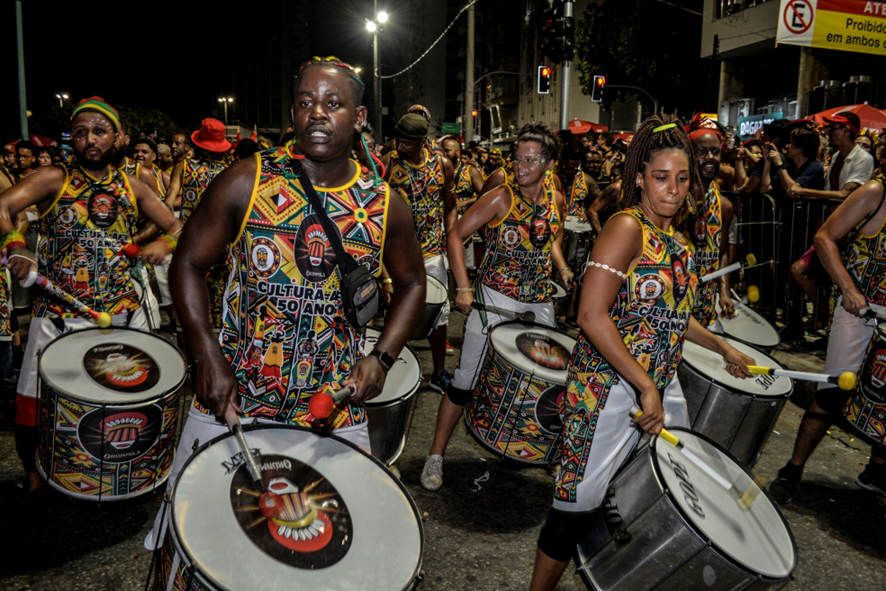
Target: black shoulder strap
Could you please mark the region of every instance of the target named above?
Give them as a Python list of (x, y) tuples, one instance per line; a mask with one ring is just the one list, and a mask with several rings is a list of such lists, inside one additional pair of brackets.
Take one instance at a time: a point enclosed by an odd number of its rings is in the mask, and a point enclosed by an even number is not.
[(300, 182), (312, 205), (314, 211), (318, 217), (331, 243), (343, 276), (359, 266), (352, 256), (344, 250), (342, 241), (337, 238), (341, 235), (337, 227), (327, 215), (324, 205), (319, 198), (299, 159), (292, 158), (289, 160), (291, 170)]

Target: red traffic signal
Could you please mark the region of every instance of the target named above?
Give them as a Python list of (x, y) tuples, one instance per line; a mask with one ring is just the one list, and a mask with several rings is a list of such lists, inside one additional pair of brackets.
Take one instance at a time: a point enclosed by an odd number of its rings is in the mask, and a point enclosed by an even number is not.
[(591, 92), (591, 101), (596, 102), (602, 102), (603, 93), (604, 87), (605, 89), (606, 80), (605, 76), (599, 75), (595, 75)]
[(539, 66), (538, 69), (537, 92), (540, 94), (550, 94), (551, 76), (551, 69), (546, 66)]
[(478, 115), (478, 111), (475, 109), (476, 110), (472, 110), (472, 116), (475, 117)]

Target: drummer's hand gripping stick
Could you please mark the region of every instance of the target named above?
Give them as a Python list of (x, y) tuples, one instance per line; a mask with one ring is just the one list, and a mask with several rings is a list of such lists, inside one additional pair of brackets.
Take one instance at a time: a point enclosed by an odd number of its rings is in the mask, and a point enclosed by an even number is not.
[(879, 313), (874, 310), (870, 308), (863, 308), (860, 312), (863, 317), (867, 319), (874, 319), (886, 322), (886, 314)]
[(352, 395), (356, 392), (356, 388), (353, 384), (334, 392), (332, 395), (322, 392), (313, 395), (309, 401), (309, 412), (316, 418), (322, 420), (328, 418), (331, 414), (335, 404)]
[[(32, 270), (24, 283), (29, 282), (32, 275), (35, 276), (35, 281), (31, 282), (41, 286), (49, 293), (66, 302), (76, 310), (84, 314), (91, 316), (99, 327), (104, 328), (109, 327), (112, 322), (111, 316), (105, 312), (99, 312), (89, 307), (71, 294), (63, 290), (43, 275), (38, 273), (36, 270)], [(5, 266), (8, 262), (6, 258), (2, 258), (2, 262)]]
[(531, 323), (535, 322), (536, 317), (534, 312), (520, 312), (504, 309), (489, 305), (476, 302), (472, 302), (472, 307), (481, 310), (495, 313), (501, 316), (510, 316), (517, 320), (524, 322)]
[(752, 254), (748, 254), (746, 258), (747, 263), (743, 265), (740, 261), (727, 266), (717, 271), (707, 274), (700, 278), (702, 282), (708, 282), (712, 280), (744, 268), (749, 268), (756, 265), (756, 257)]
[[(792, 371), (762, 366), (748, 365), (748, 371), (752, 374), (785, 377), (793, 379), (823, 383), (827, 383), (836, 385), (843, 390), (852, 390), (855, 386), (857, 382), (857, 374), (850, 372), (845, 372), (839, 375), (840, 376), (818, 373)], [(726, 368), (728, 364), (724, 364), (724, 369)]]
[(237, 445), (244, 460), (248, 471), (254, 483), (262, 492), (258, 505), (260, 511), (264, 517), (269, 518), (277, 517), (283, 510), (283, 502), (280, 496), (274, 492), (266, 489), (262, 479), (261, 472), (253, 454), (249, 448), (238, 416), (233, 406), (229, 404), (226, 409), (224, 418), (233, 434)]
[[(760, 477), (755, 478), (749, 488), (743, 492), (738, 490), (733, 483), (732, 484), (689, 449), (684, 446), (676, 436), (664, 428), (662, 428), (659, 437), (663, 439), (677, 449), (685, 458), (693, 463), (716, 483), (727, 491), (734, 490), (738, 491), (739, 497), (736, 502), (744, 509), (749, 508), (758, 493), (764, 482)], [(635, 418), (641, 417), (643, 413), (637, 406), (632, 406), (630, 413)]]

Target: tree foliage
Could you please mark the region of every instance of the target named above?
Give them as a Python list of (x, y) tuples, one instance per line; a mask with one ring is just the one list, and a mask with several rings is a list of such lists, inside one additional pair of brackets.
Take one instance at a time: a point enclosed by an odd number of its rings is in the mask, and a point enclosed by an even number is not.
[[(576, 26), (576, 61), (583, 93), (590, 95), (594, 75), (606, 75), (608, 84), (640, 86), (661, 102), (659, 106), (672, 112), (676, 107), (683, 111), (702, 108), (707, 102), (711, 68), (711, 61), (699, 59), (702, 17), (657, 0), (605, 0), (600, 4), (591, 3)], [(701, 13), (702, 0), (682, 0), (679, 5)], [(616, 95), (615, 89), (605, 92), (606, 102), (611, 101)]]
[[(172, 136), (178, 133), (187, 133), (187, 129), (173, 121), (171, 117), (156, 109), (132, 108), (115, 105), (127, 128), (127, 133), (132, 137), (156, 134), (157, 137), (171, 143)], [(32, 132), (56, 139), (60, 138), (61, 133), (70, 130), (70, 120), (75, 104), (66, 101), (63, 106), (55, 105), (48, 111), (34, 117), (31, 121), (29, 127)]]

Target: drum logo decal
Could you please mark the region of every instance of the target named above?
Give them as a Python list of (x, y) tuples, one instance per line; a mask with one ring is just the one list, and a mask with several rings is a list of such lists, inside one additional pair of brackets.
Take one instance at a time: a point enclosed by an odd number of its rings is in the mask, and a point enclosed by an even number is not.
[[(668, 458), (676, 476), (680, 481), (680, 488), (686, 503), (700, 518), (705, 519), (705, 514), (699, 503), (699, 497), (691, 483), (688, 472), (683, 464), (677, 461), (671, 453), (667, 452)], [(677, 491), (673, 491), (675, 495), (680, 493)]]
[(251, 260), (254, 273), (261, 278), (267, 278), (274, 274), (279, 267), (281, 258), (279, 250), (273, 240), (263, 237), (259, 237), (254, 240), (252, 246)]
[(565, 371), (571, 358), (571, 352), (547, 335), (540, 333), (528, 332), (517, 335), (516, 344), (523, 355), (531, 361), (549, 369), (561, 371)]
[(646, 275), (637, 285), (635, 289), (635, 294), (638, 299), (646, 303), (653, 303), (658, 300), (666, 288), (663, 281), (658, 275)]
[(564, 399), (566, 391), (566, 387), (562, 385), (554, 385), (549, 388), (539, 395), (536, 404), (535, 412), (538, 423), (542, 430), (554, 435), (558, 435), (562, 433), (563, 427), (561, 416), (565, 410), (564, 405)]
[[(296, 235), (294, 246), (295, 263), (302, 276), (313, 283), (322, 283), (331, 276), (336, 266), (336, 258), (332, 243), (318, 217), (312, 214), (304, 218)], [(341, 235), (332, 238), (341, 241)]]
[(862, 377), (861, 382), (863, 392), (866, 398), (871, 401), (880, 404), (886, 402), (886, 347), (881, 347), (877, 346), (871, 352), (866, 363)]
[(116, 464), (125, 463), (140, 457), (154, 446), (159, 436), (163, 421), (163, 412), (156, 404), (109, 414), (111, 409), (98, 408), (85, 414), (77, 424), (77, 436), (84, 449), (94, 457), (106, 463)]
[(283, 511), (275, 517), (265, 517), (258, 506), (263, 493), (255, 486), (245, 465), (241, 465), (234, 474), (230, 487), (230, 499), (235, 516), (245, 535), (265, 554), (292, 567), (308, 569), (326, 568), (338, 563), (348, 552), (353, 539), (353, 527), (348, 509), (340, 493), (325, 477), (312, 467), (293, 458), (280, 455), (262, 455), (258, 461), (263, 483), (269, 491), (279, 495)]
[(106, 229), (112, 226), (116, 220), (119, 214), (119, 209), (115, 200), (112, 196), (102, 193), (96, 193), (89, 197), (88, 206), (88, 212), (90, 221), (98, 228)]
[(133, 346), (119, 343), (107, 343), (90, 348), (84, 356), (83, 363), (88, 375), (96, 382), (102, 386), (118, 392), (142, 392), (151, 389), (159, 382), (160, 370), (156, 362), (145, 352)]
[(530, 234), (530, 242), (535, 249), (541, 249), (548, 241), (551, 235), (551, 228), (547, 219), (539, 216), (533, 216), (530, 223), (531, 227)]

